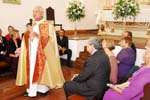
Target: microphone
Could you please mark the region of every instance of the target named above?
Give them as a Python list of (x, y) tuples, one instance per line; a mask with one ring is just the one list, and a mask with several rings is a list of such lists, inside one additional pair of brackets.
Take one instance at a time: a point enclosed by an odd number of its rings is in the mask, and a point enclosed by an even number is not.
[(32, 23), (34, 21), (31, 19), (29, 19), (29, 22), (32, 27)]

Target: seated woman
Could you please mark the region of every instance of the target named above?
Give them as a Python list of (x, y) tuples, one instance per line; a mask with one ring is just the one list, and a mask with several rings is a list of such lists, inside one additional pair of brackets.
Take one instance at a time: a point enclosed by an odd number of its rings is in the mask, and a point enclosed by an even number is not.
[(134, 65), (136, 59), (136, 55), (134, 50), (131, 48), (132, 42), (130, 38), (127, 37), (125, 38), (122, 40), (121, 39), (120, 45), (122, 48), (122, 49), (118, 54), (116, 58), (117, 58), (118, 62), (118, 77), (121, 79), (125, 79), (126, 78), (128, 73), (132, 68)]
[[(143, 62), (143, 64), (142, 62), (140, 66), (133, 66), (133, 67), (128, 74), (128, 78), (132, 76), (134, 72), (141, 68), (141, 67), (145, 66), (145, 62)], [(149, 50), (150, 52), (150, 39), (148, 40), (147, 40), (145, 48), (145, 50)]]
[(116, 84), (117, 82), (118, 75), (118, 71), (117, 60), (113, 52), (112, 53), (113, 48), (114, 50), (115, 48), (114, 40), (108, 39), (104, 39), (102, 42), (103, 48), (106, 54), (108, 55), (110, 63), (111, 69), (110, 77), (110, 81), (112, 84)]
[(143, 92), (143, 91), (145, 84), (150, 83), (150, 77), (149, 79), (150, 75), (150, 51), (148, 50), (146, 50), (143, 56), (143, 60), (145, 61), (145, 66), (144, 66), (134, 73), (130, 80), (129, 80), (126, 82), (122, 84), (114, 85), (111, 84), (109, 85), (110, 89), (106, 91), (104, 96), (103, 99), (104, 100), (140, 100), (141, 96), (142, 98), (144, 93)]
[(133, 36), (131, 31), (124, 31), (126, 32), (122, 33), (122, 37), (121, 35), (122, 39), (128, 38), (127, 37), (131, 39), (132, 42), (131, 47), (135, 52), (135, 55), (137, 53), (135, 45), (132, 40), (132, 38)]
[(6, 54), (7, 40), (6, 41), (5, 37), (2, 36), (2, 29), (0, 27), (0, 61), (5, 61)]
[(14, 30), (12, 33), (12, 37), (8, 42), (8, 46), (7, 50), (8, 48), (7, 53), (9, 57), (8, 61), (10, 65), (11, 69), (11, 70), (13, 73), (14, 77), (16, 77), (17, 68), (18, 64), (19, 52), (18, 54), (19, 50), (19, 49), (21, 45), (21, 41), (19, 35), (19, 31), (18, 30)]

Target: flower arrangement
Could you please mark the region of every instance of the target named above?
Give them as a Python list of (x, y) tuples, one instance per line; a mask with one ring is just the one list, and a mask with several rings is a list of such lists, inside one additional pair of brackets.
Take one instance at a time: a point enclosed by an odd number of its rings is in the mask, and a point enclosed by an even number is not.
[(135, 20), (135, 16), (139, 13), (140, 10), (139, 5), (135, 0), (119, 0), (119, 1), (115, 3), (113, 11), (114, 19), (117, 19), (122, 18), (123, 20), (127, 18), (127, 17), (131, 18), (132, 16)]
[(80, 0), (70, 0), (67, 6), (67, 16), (70, 21), (79, 21), (80, 19), (85, 17), (85, 6), (84, 6), (82, 1)]

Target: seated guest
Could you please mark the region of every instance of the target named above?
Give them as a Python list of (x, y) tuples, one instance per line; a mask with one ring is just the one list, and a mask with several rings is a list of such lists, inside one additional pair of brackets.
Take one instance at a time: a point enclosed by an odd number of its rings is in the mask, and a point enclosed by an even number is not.
[[(87, 49), (87, 50), (91, 55), (87, 61), (85, 61), (83, 68), (83, 69), (79, 75), (77, 74), (76, 74), (73, 76), (71, 81), (65, 83), (64, 86), (64, 90), (66, 94), (66, 97), (68, 97), (72, 95), (73, 94), (77, 94), (83, 96), (88, 100), (93, 100), (91, 99), (97, 97), (97, 100), (101, 100), (103, 98), (104, 92), (105, 92), (107, 88), (106, 84), (109, 82), (110, 70), (110, 65), (108, 56), (105, 54), (102, 48), (102, 44), (100, 40), (101, 39), (95, 38), (91, 38), (88, 40)], [(68, 98), (66, 99), (68, 100)]]
[(59, 52), (60, 55), (67, 54), (67, 66), (71, 66), (71, 59), (72, 53), (71, 49), (68, 48), (68, 38), (69, 37), (65, 36), (65, 30), (64, 29), (60, 29), (59, 34), (57, 36), (57, 40)]
[[(144, 62), (140, 64), (142, 65), (140, 66), (133, 66), (129, 73), (128, 74), (128, 78), (132, 76), (134, 72), (135, 72), (144, 66), (145, 66), (145, 62)], [(145, 50), (149, 50), (150, 52), (150, 38), (146, 43)]]
[[(28, 23), (27, 22), (25, 32), (32, 30), (31, 29), (31, 25), (32, 24)], [(23, 32), (22, 35), (22, 39), (24, 35), (24, 34)]]
[(132, 32), (130, 31), (125, 31), (122, 35), (122, 39), (126, 38), (126, 37), (130, 38), (132, 42), (131, 47), (135, 52), (136, 54), (136, 49), (135, 45), (132, 40)]
[(150, 75), (150, 51), (148, 50), (146, 50), (143, 56), (143, 58), (145, 62), (146, 63), (144, 67), (140, 68), (139, 70), (135, 72), (133, 76), (132, 75), (131, 79), (124, 83), (123, 84), (113, 85), (112, 84), (108, 85), (110, 88), (105, 94), (103, 100), (140, 100), (141, 96), (142, 98), (144, 93), (143, 92), (143, 91), (145, 84), (150, 83), (150, 77), (149, 79)]
[(5, 37), (7, 40), (11, 39), (12, 35), (11, 35), (14, 29), (14, 27), (12, 26), (8, 26), (8, 32), (5, 36)]
[(13, 70), (14, 77), (16, 77), (17, 68), (18, 64), (18, 57), (19, 59), (18, 55), (19, 56), (18, 52), (21, 45), (21, 40), (18, 38), (20, 38), (19, 35), (19, 31), (18, 30), (14, 30), (12, 33), (12, 37), (8, 42), (7, 55), (8, 53), (9, 59), (8, 60), (10, 64), (11, 68), (12, 72)]
[(102, 42), (103, 48), (106, 54), (108, 55), (110, 63), (111, 68), (110, 79), (110, 83), (115, 84), (117, 83), (118, 73), (117, 59), (116, 58), (113, 52), (112, 51), (114, 48), (115, 50), (115, 45), (114, 40), (108, 39), (104, 39)]
[(122, 40), (121, 39), (120, 45), (122, 48), (120, 52), (118, 54), (116, 58), (117, 58), (118, 62), (118, 77), (121, 79), (125, 79), (126, 78), (128, 73), (132, 68), (134, 65), (136, 59), (136, 55), (134, 50), (131, 48), (132, 42), (130, 38), (127, 37), (125, 38)]
[(0, 61), (4, 61), (5, 59), (6, 51), (7, 43), (7, 39), (6, 41), (5, 37), (2, 36), (2, 30), (0, 28)]

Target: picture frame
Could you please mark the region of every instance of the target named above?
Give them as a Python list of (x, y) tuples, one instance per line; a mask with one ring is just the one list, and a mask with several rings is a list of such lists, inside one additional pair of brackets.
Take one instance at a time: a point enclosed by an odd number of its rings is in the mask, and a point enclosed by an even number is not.
[(7, 3), (16, 4), (21, 4), (21, 0), (3, 0), (3, 3)]

